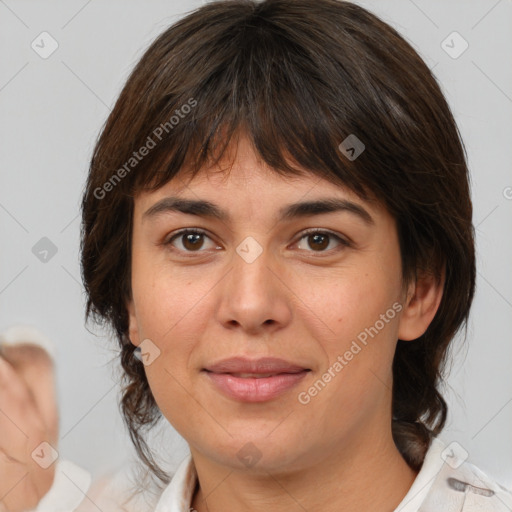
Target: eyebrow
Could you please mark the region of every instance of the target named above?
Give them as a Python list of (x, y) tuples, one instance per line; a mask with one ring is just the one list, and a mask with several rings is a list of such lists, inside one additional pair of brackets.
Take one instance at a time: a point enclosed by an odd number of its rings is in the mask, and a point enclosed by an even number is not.
[[(282, 221), (334, 212), (348, 212), (356, 215), (368, 225), (374, 225), (375, 223), (371, 215), (360, 205), (348, 200), (337, 198), (321, 198), (316, 200), (310, 201), (293, 203), (282, 207), (279, 211), (278, 220)], [(143, 213), (143, 220), (157, 217), (170, 212), (180, 212), (186, 214), (194, 215), (217, 219), (224, 222), (230, 222), (230, 217), (229, 213), (210, 201), (190, 199), (169, 196), (164, 198), (156, 203)]]

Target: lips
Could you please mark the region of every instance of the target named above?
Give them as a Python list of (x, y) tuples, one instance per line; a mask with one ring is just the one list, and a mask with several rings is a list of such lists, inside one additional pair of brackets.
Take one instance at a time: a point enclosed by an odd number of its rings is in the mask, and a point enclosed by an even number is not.
[(282, 359), (274, 358), (261, 358), (256, 360), (252, 360), (241, 357), (228, 358), (205, 368), (206, 371), (217, 373), (246, 374), (260, 375), (265, 374), (273, 375), (281, 373), (297, 373), (308, 369), (307, 368), (294, 364), (288, 362)]
[(240, 357), (234, 358), (226, 359), (204, 368), (207, 377), (217, 390), (229, 398), (244, 402), (261, 402), (274, 399), (292, 388), (307, 375), (310, 369), (278, 358), (262, 358), (255, 361)]
[(276, 375), (275, 373), (267, 373), (263, 374), (253, 373), (240, 373), (228, 372), (232, 375), (241, 378), (263, 378), (270, 377)]

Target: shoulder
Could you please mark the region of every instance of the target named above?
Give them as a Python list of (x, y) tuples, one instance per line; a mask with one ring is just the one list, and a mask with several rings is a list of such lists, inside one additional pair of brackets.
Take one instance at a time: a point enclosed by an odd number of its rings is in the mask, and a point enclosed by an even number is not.
[(58, 512), (62, 511), (75, 510), (83, 500), (84, 496), (88, 491), (90, 487), (92, 478), (88, 471), (73, 463), (71, 461), (58, 459), (56, 464), (54, 481), (51, 488), (41, 500), (35, 509), (35, 512)]
[(112, 512), (153, 512), (163, 490), (161, 483), (146, 469), (135, 463), (127, 463), (125, 466), (94, 480), (85, 500), (80, 505), (74, 512), (96, 512), (102, 510)]
[(132, 466), (138, 470), (129, 474), (126, 470), (118, 473), (100, 488), (95, 499), (95, 508), (79, 509), (75, 512), (97, 512), (97, 509), (113, 512), (162, 512), (172, 510), (183, 510), (184, 503), (188, 511), (192, 502), (193, 496), (197, 483), (197, 473), (190, 452), (176, 466), (174, 462), (164, 469), (169, 477), (169, 484), (163, 484), (150, 472), (141, 465)]
[(475, 465), (467, 460), (467, 453), (459, 449), (460, 445), (452, 443), (441, 452), (443, 462), (427, 495), (418, 512), (432, 512), (440, 510), (444, 512), (512, 512), (512, 491), (500, 484), (493, 478), (484, 472)]

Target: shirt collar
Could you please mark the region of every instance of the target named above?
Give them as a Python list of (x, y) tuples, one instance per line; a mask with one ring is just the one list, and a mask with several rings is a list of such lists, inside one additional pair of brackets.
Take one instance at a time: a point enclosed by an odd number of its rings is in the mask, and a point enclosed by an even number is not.
[(186, 458), (179, 465), (170, 483), (163, 492), (155, 508), (155, 512), (189, 512), (191, 509), (193, 496), (197, 482), (197, 473), (191, 456), (189, 453)]
[(433, 438), (430, 446), (426, 453), (422, 466), (411, 487), (394, 512), (416, 512), (427, 495), (443, 463), (442, 453), (445, 448), (445, 443), (438, 438)]
[[(197, 473), (192, 458), (189, 453), (178, 467), (170, 483), (163, 492), (155, 508), (155, 512), (190, 512), (192, 505), (192, 501), (197, 482)], [(426, 454), (424, 462), (412, 486), (394, 512), (411, 512), (416, 511), (428, 492), (433, 481), (443, 462), (441, 453), (445, 445), (440, 439), (434, 438), (429, 449)]]

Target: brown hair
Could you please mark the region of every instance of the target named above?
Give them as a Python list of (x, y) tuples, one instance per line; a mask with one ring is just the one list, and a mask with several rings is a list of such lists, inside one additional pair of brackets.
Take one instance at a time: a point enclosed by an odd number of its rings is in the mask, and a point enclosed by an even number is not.
[[(474, 236), (466, 154), (455, 120), (434, 76), (418, 54), (395, 30), (359, 5), (337, 0), (230, 0), (209, 3), (175, 23), (155, 40), (132, 71), (97, 141), (83, 198), (82, 251), (82, 275), (88, 297), (86, 316), (113, 327), (121, 348), (121, 362), (125, 375), (121, 408), (132, 439), (141, 458), (164, 483), (169, 478), (156, 463), (143, 434), (162, 418), (149, 387), (142, 364), (133, 355), (134, 347), (129, 341), (127, 303), (131, 293), (130, 273), (133, 197), (140, 191), (157, 189), (182, 171), (194, 176), (205, 164), (217, 162), (234, 136), (243, 130), (250, 136), (256, 151), (276, 173), (301, 175), (298, 166), (334, 183), (348, 187), (363, 198), (381, 201), (397, 221), (404, 282), (412, 282), (420, 272), (429, 272), (439, 278), (445, 269), (444, 293), (438, 312), (424, 335), (412, 342), (399, 341), (393, 364), (392, 434), (401, 454), (412, 468), (419, 469), (432, 438), (444, 428), (448, 408), (437, 387), (442, 381), (448, 346), (458, 329), (466, 323), (474, 292), (475, 274)], [(352, 133), (365, 144), (365, 150), (355, 159), (348, 158), (338, 147)]]

